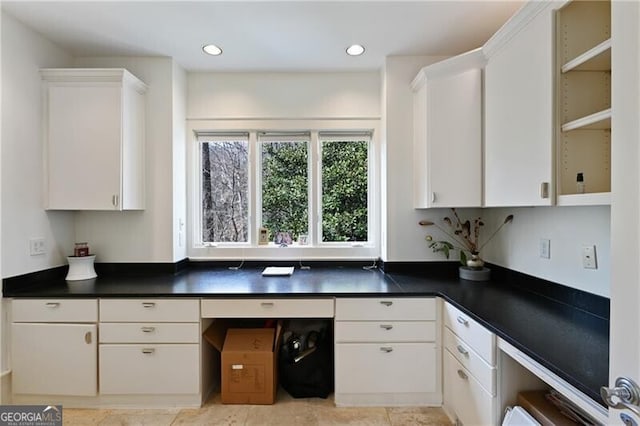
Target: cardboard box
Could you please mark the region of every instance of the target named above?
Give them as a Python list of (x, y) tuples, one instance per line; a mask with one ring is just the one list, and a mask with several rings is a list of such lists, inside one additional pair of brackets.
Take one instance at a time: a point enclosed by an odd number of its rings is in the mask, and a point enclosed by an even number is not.
[(274, 404), (276, 397), (278, 372), (277, 368), (279, 347), (281, 332), (281, 323), (275, 328), (230, 328), (231, 322), (216, 320), (204, 333), (205, 339), (221, 352), (221, 398), (223, 404)]
[(517, 399), (517, 404), (523, 407), (528, 412), (543, 426), (571, 426), (579, 424), (565, 416), (550, 402), (545, 398), (546, 391), (528, 391), (524, 392), (519, 392)]

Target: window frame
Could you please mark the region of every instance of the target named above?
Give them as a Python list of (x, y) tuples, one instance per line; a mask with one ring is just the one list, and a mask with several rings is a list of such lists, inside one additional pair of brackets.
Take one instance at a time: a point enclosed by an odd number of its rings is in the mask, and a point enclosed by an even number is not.
[[(315, 259), (347, 259), (351, 260), (376, 259), (380, 257), (380, 231), (381, 215), (380, 202), (381, 196), (380, 133), (379, 119), (359, 119), (275, 120), (254, 119), (222, 120), (188, 120), (187, 137), (187, 200), (188, 204), (187, 237), (187, 254), (191, 260), (259, 259), (290, 260)], [(261, 193), (261, 172), (262, 162), (260, 157), (258, 133), (268, 133), (307, 132), (311, 134), (308, 148), (309, 246), (292, 245), (286, 248), (277, 247), (272, 243), (265, 246), (258, 245), (258, 229), (260, 225)], [(201, 169), (198, 136), (204, 133), (235, 133), (239, 132), (249, 133), (249, 239), (247, 243), (235, 242), (211, 244), (203, 244), (201, 240)], [(370, 133), (368, 156), (368, 242), (322, 242), (322, 205), (322, 163), (320, 134), (344, 134)]]

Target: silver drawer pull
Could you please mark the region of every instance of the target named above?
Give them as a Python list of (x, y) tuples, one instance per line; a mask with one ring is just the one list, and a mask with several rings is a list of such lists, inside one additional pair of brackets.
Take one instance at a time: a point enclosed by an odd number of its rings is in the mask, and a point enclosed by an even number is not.
[(153, 348), (143, 348), (142, 351), (143, 354), (153, 354), (155, 351), (155, 349)]
[(458, 352), (463, 355), (467, 356), (469, 352), (463, 346), (459, 345), (457, 347)]
[(391, 301), (380, 301), (380, 305), (381, 304), (388, 307), (392, 305), (394, 303)]
[(393, 351), (393, 348), (391, 347), (380, 347), (380, 350), (386, 353), (389, 353)]
[(381, 324), (380, 327), (381, 328), (385, 330), (391, 330), (393, 327), (393, 325), (387, 324)]
[(92, 333), (90, 332), (86, 332), (84, 338), (86, 344), (91, 344), (92, 342)]
[(60, 306), (60, 303), (58, 302), (49, 302), (45, 303), (45, 306), (51, 308), (56, 308)]
[(468, 375), (463, 371), (459, 369), (458, 368), (457, 373), (458, 375), (461, 379), (466, 380), (468, 379)]
[(457, 317), (457, 322), (463, 325), (468, 326), (468, 320), (460, 316)]
[(141, 327), (141, 331), (145, 333), (150, 333), (155, 331), (155, 327)]
[(262, 307), (269, 308), (274, 306), (274, 303), (272, 302), (261, 302), (260, 304)]
[(154, 308), (156, 305), (156, 303), (154, 302), (142, 302), (142, 306), (145, 308)]

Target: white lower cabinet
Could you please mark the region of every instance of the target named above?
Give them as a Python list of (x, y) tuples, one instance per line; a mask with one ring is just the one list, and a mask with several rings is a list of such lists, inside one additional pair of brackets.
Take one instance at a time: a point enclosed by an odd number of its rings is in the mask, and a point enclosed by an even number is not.
[(56, 324), (34, 323), (13, 323), (12, 328), (11, 357), (12, 361), (12, 389), (14, 394), (53, 395), (94, 396), (97, 391), (97, 324)]
[(493, 395), (486, 391), (475, 377), (465, 368), (456, 359), (451, 353), (445, 350), (444, 361), (444, 396), (445, 404), (450, 412), (455, 414), (456, 423), (468, 426), (477, 425), (494, 425), (496, 422), (494, 415), (496, 400)]
[(11, 348), (12, 378), (12, 390), (14, 395), (95, 396), (97, 392), (97, 300), (37, 299), (17, 299), (12, 301)]
[(443, 310), (444, 317), (443, 344), (443, 380), (444, 396), (443, 407), (447, 413), (456, 423), (469, 426), (474, 425), (494, 425), (498, 423), (497, 404), (497, 367), (496, 342), (495, 335), (451, 304), (445, 303)]
[(100, 391), (102, 395), (117, 394), (192, 394), (199, 392), (199, 344), (147, 344), (143, 345), (127, 344), (101, 344), (99, 349), (100, 361)]
[(335, 338), (335, 403), (339, 406), (380, 406), (422, 405), (439, 406), (442, 400), (440, 371), (440, 336), (437, 318), (438, 305), (435, 298), (336, 298), (334, 334)]
[(100, 303), (100, 339), (99, 352), (100, 360), (99, 373), (100, 395), (196, 395), (201, 392), (200, 379), (200, 305), (198, 299), (102, 299)]

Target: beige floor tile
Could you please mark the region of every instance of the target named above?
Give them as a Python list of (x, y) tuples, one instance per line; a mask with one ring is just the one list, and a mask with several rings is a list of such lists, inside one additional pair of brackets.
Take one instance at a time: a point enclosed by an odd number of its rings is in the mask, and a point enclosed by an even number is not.
[(63, 424), (70, 426), (83, 426), (96, 425), (111, 413), (109, 410), (93, 409), (67, 409), (63, 408)]
[(248, 426), (261, 426), (276, 425), (296, 426), (300, 425), (309, 426), (313, 426), (318, 424), (316, 417), (311, 406), (303, 400), (287, 400), (280, 401), (274, 405), (269, 405), (259, 406), (257, 405), (251, 406), (245, 424)]
[(447, 416), (441, 408), (423, 407), (407, 407), (397, 408), (387, 408), (387, 412), (392, 426), (412, 426), (416, 425), (433, 426), (450, 426), (452, 424)]
[[(110, 414), (103, 419), (99, 424), (101, 426), (114, 426), (118, 425), (127, 426), (170, 426), (176, 417), (178, 412), (168, 413), (164, 410), (113, 410)], [(124, 413), (120, 411), (134, 411), (137, 413)]]
[(221, 405), (210, 406), (200, 409), (182, 409), (173, 422), (171, 426), (178, 425), (229, 425), (244, 425), (246, 420), (251, 406), (241, 405)]
[(369, 408), (355, 408), (333, 407), (325, 405), (313, 406), (313, 411), (318, 421), (318, 425), (346, 425), (369, 426), (385, 426), (390, 424), (387, 412), (384, 408), (373, 407)]

